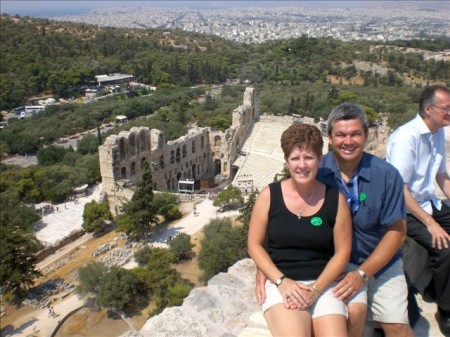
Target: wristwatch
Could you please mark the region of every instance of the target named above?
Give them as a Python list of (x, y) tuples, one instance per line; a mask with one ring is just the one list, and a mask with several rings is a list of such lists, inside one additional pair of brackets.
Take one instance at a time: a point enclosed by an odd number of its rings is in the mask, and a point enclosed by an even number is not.
[(284, 275), (274, 281), (274, 283), (278, 288), (279, 284), (280, 286), (282, 282), (285, 278), (285, 277)]
[(364, 282), (367, 282), (369, 280), (369, 276), (362, 270), (358, 268), (358, 269), (355, 270), (359, 273), (359, 274)]

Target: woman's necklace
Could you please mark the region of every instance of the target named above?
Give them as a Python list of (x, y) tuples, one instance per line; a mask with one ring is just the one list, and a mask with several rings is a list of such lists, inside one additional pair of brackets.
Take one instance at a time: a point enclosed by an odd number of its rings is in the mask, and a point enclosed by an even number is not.
[(314, 194), (316, 186), (316, 183), (314, 183), (313, 191), (312, 192), (305, 207), (303, 209), (299, 209), (296, 215), (298, 219), (301, 219), (302, 217), (301, 215), (303, 211), (304, 211), (309, 208), (311, 200), (312, 200), (312, 197)]

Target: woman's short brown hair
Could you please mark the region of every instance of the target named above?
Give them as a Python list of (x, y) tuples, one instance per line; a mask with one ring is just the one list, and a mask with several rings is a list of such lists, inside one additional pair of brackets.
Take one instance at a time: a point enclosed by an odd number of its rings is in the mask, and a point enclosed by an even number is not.
[(323, 143), (323, 139), (320, 130), (316, 126), (308, 124), (293, 124), (287, 129), (282, 133), (281, 139), (281, 146), (286, 160), (295, 146), (296, 146), (300, 149), (304, 148), (311, 149), (318, 157), (322, 156)]

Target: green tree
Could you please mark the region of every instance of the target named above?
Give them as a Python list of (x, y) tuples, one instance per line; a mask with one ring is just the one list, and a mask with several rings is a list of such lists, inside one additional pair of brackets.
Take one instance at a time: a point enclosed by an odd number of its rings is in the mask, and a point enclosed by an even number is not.
[(336, 102), (339, 102), (338, 97), (339, 99), (339, 89), (334, 86), (332, 86), (329, 90), (327, 95), (327, 99), (330, 105), (336, 105), (340, 104)]
[(378, 119), (378, 114), (373, 108), (365, 106), (363, 109), (368, 119), (368, 121), (370, 125), (374, 125), (375, 123)]
[(97, 299), (99, 305), (107, 309), (117, 309), (124, 310), (129, 305), (130, 305), (137, 295), (137, 281), (134, 277), (134, 275), (131, 271), (117, 267), (112, 267), (108, 273), (101, 279), (99, 293)]
[(181, 218), (182, 216), (182, 214), (178, 206), (176, 205), (168, 205), (161, 208), (159, 213), (164, 216), (165, 220), (168, 221), (173, 221)]
[(147, 235), (151, 232), (151, 224), (157, 221), (155, 208), (152, 202), (153, 200), (153, 185), (151, 172), (146, 161), (143, 166), (143, 170), (142, 177), (136, 185), (136, 189), (130, 201), (124, 205), (122, 210), (124, 214), (118, 217), (118, 226), (119, 230), (124, 231), (128, 234), (137, 237), (144, 237), (146, 242)]
[(178, 204), (178, 198), (176, 194), (168, 192), (162, 192), (158, 193), (155, 193), (153, 197), (153, 204), (158, 213), (161, 214), (161, 209), (166, 206), (170, 205), (174, 205)]
[(18, 182), (16, 186), (18, 192), (22, 201), (29, 203), (36, 203), (42, 200), (42, 196), (33, 179), (31, 178), (23, 178), (18, 181)]
[(218, 103), (217, 102), (210, 94), (206, 95), (205, 100), (203, 104), (203, 109), (206, 110), (214, 110), (218, 107)]
[(242, 205), (243, 201), (242, 193), (240, 189), (237, 187), (230, 184), (224, 190), (219, 193), (213, 203), (214, 206), (222, 207), (226, 205), (228, 205), (233, 208)]
[(192, 285), (191, 285), (186, 282), (178, 281), (173, 285), (169, 286), (167, 289), (167, 306), (180, 306), (183, 302), (184, 298), (186, 298), (189, 294), (192, 289)]
[(97, 147), (103, 144), (102, 133), (101, 135), (100, 127), (97, 127)]
[(87, 134), (89, 135), (86, 135), (77, 142), (77, 152), (84, 155), (85, 154), (92, 154), (97, 152), (99, 139), (93, 135), (91, 134)]
[(85, 204), (83, 215), (83, 222), (82, 227), (88, 232), (92, 232), (99, 233), (104, 229), (103, 225), (106, 220), (111, 220), (112, 218), (108, 203), (106, 202), (97, 203), (94, 199), (90, 202)]
[(143, 266), (147, 264), (149, 262), (152, 251), (152, 250), (149, 246), (145, 246), (145, 247), (139, 250), (134, 253), (134, 258), (136, 262), (137, 262), (139, 266)]
[(180, 233), (174, 237), (169, 243), (170, 248), (176, 258), (177, 263), (178, 262), (189, 259), (193, 256), (193, 250), (192, 250), (194, 246), (191, 242), (191, 238), (188, 234), (184, 233)]
[(339, 104), (343, 102), (347, 102), (354, 101), (358, 97), (355, 93), (351, 92), (343, 92), (339, 94), (339, 96), (338, 100), (335, 100), (336, 103)]
[(99, 158), (97, 153), (95, 154), (88, 154), (81, 157), (77, 159), (73, 168), (74, 171), (78, 172), (83, 175), (80, 179), (82, 183), (93, 184), (97, 182), (101, 181), (100, 169)]
[(287, 166), (283, 166), (282, 172), (281, 173), (277, 173), (274, 178), (273, 182), (285, 180), (290, 178), (290, 174), (288, 169)]
[[(35, 280), (40, 274), (35, 268), (36, 259), (34, 254), (37, 250), (38, 246), (31, 232), (27, 233), (18, 226), (0, 224), (0, 278), (2, 281), (1, 292), (3, 295), (8, 294), (12, 295), (11, 302), (20, 301), (25, 294), (26, 290), (33, 286)], [(15, 210), (19, 212), (19, 208)]]
[(225, 272), (231, 266), (238, 261), (248, 256), (246, 245), (246, 236), (242, 235), (242, 227), (232, 227), (230, 218), (217, 218), (210, 221), (204, 228), (204, 237), (201, 242), (201, 249), (198, 256), (198, 264), (203, 273), (201, 279), (205, 282), (220, 272)]
[(34, 255), (41, 247), (34, 236), (32, 230), (32, 226), (40, 217), (32, 208), (24, 206), (21, 202), (16, 191), (9, 189), (0, 193), (0, 277), (1, 283), (0, 292), (3, 294), (11, 294), (11, 301), (20, 301), (27, 289), (33, 286), (35, 280), (40, 274), (35, 268), (36, 259)]
[(144, 284), (148, 288), (151, 293), (157, 293), (161, 289), (166, 289), (166, 285), (165, 280), (172, 277), (167, 275), (172, 275), (175, 271), (171, 269), (171, 264), (175, 263), (176, 259), (175, 255), (171, 251), (167, 249), (156, 247), (157, 248), (152, 248), (150, 253), (148, 256), (148, 261), (145, 266), (136, 268), (135, 271), (136, 277), (140, 283)]
[(258, 191), (253, 191), (249, 196), (247, 200), (244, 204), (242, 208), (240, 210), (240, 214), (237, 220), (241, 221), (245, 227), (246, 226), (248, 228), (251, 216), (252, 211), (258, 194)]
[(215, 116), (215, 117), (210, 118), (208, 123), (211, 127), (211, 128), (223, 131), (230, 127), (231, 123), (229, 119), (224, 117), (219, 116)]
[(102, 280), (108, 272), (108, 268), (103, 263), (95, 261), (89, 262), (78, 270), (78, 284), (76, 290), (80, 297), (84, 298), (93, 299), (94, 303), (98, 304), (98, 296), (100, 292)]
[(69, 150), (66, 149), (60, 146), (52, 145), (50, 145), (38, 151), (37, 156), (38, 164), (44, 166), (50, 166), (62, 161), (64, 157), (67, 152), (72, 151), (73, 153), (73, 149)]

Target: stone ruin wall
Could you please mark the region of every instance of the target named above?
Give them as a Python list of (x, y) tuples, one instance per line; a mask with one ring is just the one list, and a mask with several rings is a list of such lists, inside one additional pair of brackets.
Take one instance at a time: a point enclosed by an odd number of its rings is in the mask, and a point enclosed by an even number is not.
[(152, 174), (154, 190), (164, 190), (177, 191), (179, 180), (190, 180), (197, 181), (201, 179), (207, 179), (213, 175), (213, 169), (211, 157), (211, 147), (209, 141), (209, 128), (194, 127), (188, 130), (187, 134), (173, 141), (166, 142), (164, 134), (161, 130), (151, 129), (151, 139), (152, 145), (151, 149), (152, 167)]
[(110, 203), (110, 207), (113, 214), (117, 214), (117, 206), (123, 198), (123, 188), (138, 181), (141, 176), (144, 161), (151, 163), (150, 152), (150, 132), (148, 128), (144, 127), (134, 127), (127, 131), (122, 131), (117, 135), (111, 135), (105, 140), (104, 144), (99, 147), (99, 152), (100, 170), (105, 193)]
[(232, 125), (225, 132), (219, 131), (211, 131), (210, 135), (210, 139), (212, 150), (212, 159), (214, 163), (215, 171), (215, 175), (219, 174), (226, 179), (233, 178), (232, 164), (239, 155), (239, 151), (243, 144), (246, 138), (250, 133), (255, 121), (259, 119), (259, 111), (257, 107), (256, 94), (254, 88), (249, 87), (244, 91), (243, 104), (234, 110), (232, 116)]
[(127, 131), (122, 131), (117, 135), (112, 135), (107, 138), (104, 144), (99, 147), (99, 157), (103, 188), (110, 204), (111, 211), (115, 216), (119, 213), (121, 205), (131, 197), (132, 193), (127, 187), (134, 185), (142, 177), (142, 169), (144, 161), (150, 163), (154, 190), (164, 190), (177, 191), (178, 180), (206, 180), (220, 175), (225, 179), (230, 178), (231, 172), (231, 165), (238, 155), (238, 150), (249, 133), (254, 122), (258, 117), (255, 92), (253, 88), (247, 88), (244, 93), (243, 104), (233, 111), (232, 126), (224, 132), (211, 130), (208, 128), (192, 127), (187, 134), (173, 141), (166, 142), (164, 133), (160, 130), (143, 127), (134, 127)]

